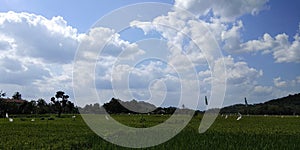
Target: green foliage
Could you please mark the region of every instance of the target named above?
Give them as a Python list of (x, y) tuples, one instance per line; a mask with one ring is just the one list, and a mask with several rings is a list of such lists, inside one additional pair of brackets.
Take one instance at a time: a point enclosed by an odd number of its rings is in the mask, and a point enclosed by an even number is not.
[(21, 94), (19, 92), (15, 92), (13, 96), (12, 97), (12, 98), (17, 100), (21, 100), (22, 98)]
[(248, 104), (245, 98), (245, 103), (247, 103), (247, 105), (241, 104), (239, 104), (222, 108), (220, 112), (223, 113), (235, 113), (239, 112), (243, 114), (263, 115), (267, 114), (268, 115), (300, 115), (300, 94), (290, 95), (286, 97), (276, 99), (268, 101), (264, 103), (249, 105)]
[[(51, 98), (51, 102), (53, 102), (55, 111), (57, 112), (59, 118), (60, 116), (61, 118), (61, 114), (64, 112), (66, 112), (66, 109), (72, 109), (68, 111), (72, 111), (73, 108), (71, 107), (74, 107), (74, 104), (69, 102), (68, 100), (69, 96), (64, 93), (66, 92), (61, 91), (57, 91), (55, 97), (53, 97)], [(68, 104), (68, 108), (67, 106)]]
[[(0, 99), (0, 116), (3, 117), (5, 116), (5, 113), (9, 113), (11, 115), (31, 114), (53, 114), (57, 113), (59, 109), (57, 105), (61, 106), (59, 101), (57, 101), (55, 102), (59, 104), (55, 104), (47, 103), (44, 99), (40, 99), (36, 101), (33, 100), (31, 101), (22, 100), (22, 102), (16, 102), (10, 99)], [(68, 101), (67, 101), (63, 108), (62, 106), (61, 109), (61, 113), (76, 114), (78, 113), (78, 110), (72, 102)]]
[[(240, 121), (236, 121), (236, 116), (229, 116), (227, 120), (222, 117), (218, 117), (216, 121), (210, 129), (203, 134), (198, 134), (198, 129), (202, 116), (200, 115), (193, 118), (186, 128), (180, 133), (168, 142), (152, 147), (146, 149), (156, 150), (157, 149), (214, 149), (258, 149), (300, 149), (300, 127), (300, 118), (289, 116), (283, 118), (275, 116), (270, 116), (266, 117), (260, 116), (245, 116)], [(35, 122), (30, 122), (31, 119), (25, 117), (24, 121), (15, 118), (13, 123), (4, 118), (0, 119), (0, 149), (128, 149), (111, 144), (101, 138), (91, 131), (78, 114), (74, 121), (70, 115), (63, 115), (63, 117), (52, 120), (46, 119), (54, 116), (48, 116), (43, 120), (35, 118)], [(113, 118), (124, 124), (135, 127), (147, 127), (154, 126), (168, 119), (169, 115), (112, 115)]]

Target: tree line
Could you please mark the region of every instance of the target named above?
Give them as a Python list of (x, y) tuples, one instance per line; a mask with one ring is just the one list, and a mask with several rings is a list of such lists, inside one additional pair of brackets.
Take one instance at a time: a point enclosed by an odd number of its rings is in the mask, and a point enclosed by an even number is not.
[[(136, 114), (146, 112), (144, 113), (159, 114), (173, 114), (177, 109), (182, 113), (188, 113), (192, 111), (187, 108), (185, 108), (183, 104), (182, 108), (170, 107), (165, 108), (161, 107), (157, 107), (154, 105), (146, 102), (133, 100), (128, 102), (124, 102), (121, 100), (113, 98), (108, 102), (101, 105), (98, 103), (93, 104), (89, 104), (83, 107), (83, 108), (76, 106), (69, 100), (69, 96), (62, 91), (57, 91), (53, 97), (51, 97), (51, 100), (48, 104), (44, 99), (32, 100), (30, 101), (22, 100), (22, 95), (18, 92), (14, 93), (11, 98), (4, 98), (7, 94), (1, 90), (0, 93), (0, 114), (3, 118), (6, 113), (13, 114), (56, 114), (59, 118), (63, 113), (68, 114), (75, 114), (79, 113), (90, 114), (103, 114), (106, 112), (110, 114)], [(285, 97), (272, 100), (268, 101), (264, 103), (254, 104), (248, 104), (245, 98), (245, 104), (238, 104), (225, 107), (220, 110), (220, 113), (224, 114), (237, 113), (256, 115), (300, 115), (300, 93), (298, 94), (290, 95)], [(204, 111), (196, 110), (195, 114), (199, 114), (204, 113)], [(205, 100), (207, 104), (207, 99), (205, 99)], [(138, 110), (136, 112), (132, 110)], [(215, 111), (213, 110), (207, 110), (210, 111)]]
[(52, 98), (51, 96), (51, 100), (48, 104), (44, 99), (33, 100), (29, 101), (25, 100), (22, 100), (22, 95), (18, 92), (14, 93), (14, 95), (10, 98), (3, 98), (6, 96), (6, 92), (0, 91), (0, 114), (3, 118), (4, 117), (6, 113), (11, 114), (57, 114), (58, 118), (59, 116), (60, 118), (62, 113), (71, 114), (79, 113), (78, 108), (72, 102), (68, 100), (69, 96), (62, 91), (57, 91), (55, 95)]
[(262, 103), (249, 105), (239, 104), (234, 105), (226, 107), (221, 109), (220, 113), (225, 113), (223, 114), (230, 113), (237, 113), (239, 112), (243, 114), (260, 115), (300, 115), (300, 93), (292, 95), (290, 95), (281, 98), (275, 99)]
[[(233, 105), (219, 109), (212, 109), (206, 111), (218, 111), (222, 114), (235, 114), (237, 113), (253, 115), (300, 115), (300, 93), (291, 95), (284, 97), (257, 104), (249, 104), (245, 98), (245, 104), (239, 104)], [(139, 112), (135, 112), (127, 108), (135, 108), (132, 110), (139, 110), (140, 107), (149, 108), (149, 113), (154, 114), (173, 114), (177, 110), (183, 113), (188, 113), (186, 112), (193, 111), (186, 108), (185, 109), (183, 104), (182, 108), (170, 107), (165, 108), (159, 107), (155, 107), (154, 105), (144, 102), (138, 102), (135, 100), (128, 102), (124, 102), (118, 99), (112, 98), (109, 102), (102, 105), (97, 104), (99, 103), (86, 105), (84, 108), (79, 108), (81, 113), (92, 113), (101, 114), (105, 111), (110, 114), (125, 114), (130, 113), (135, 114)], [(205, 111), (196, 110), (195, 115), (199, 114), (203, 114)], [(207, 101), (207, 99), (204, 100)]]
[[(79, 109), (80, 113), (89, 114), (103, 114), (106, 112), (110, 114), (161, 114), (172, 114), (176, 111), (183, 114), (190, 113), (192, 112), (192, 110), (182, 107), (183, 108), (169, 107), (157, 107), (154, 105), (146, 102), (133, 100), (125, 102), (119, 99), (113, 98), (108, 102), (103, 104), (102, 106), (98, 103), (86, 105), (86, 106), (82, 108), (80, 106)], [(200, 111), (196, 111), (196, 113), (201, 113)]]

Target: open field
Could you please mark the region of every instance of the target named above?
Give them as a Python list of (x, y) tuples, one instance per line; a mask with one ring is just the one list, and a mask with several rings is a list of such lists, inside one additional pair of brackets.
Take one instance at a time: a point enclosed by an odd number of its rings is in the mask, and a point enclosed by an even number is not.
[[(198, 134), (198, 128), (201, 120), (201, 116), (195, 116), (185, 129), (171, 140), (165, 143), (148, 149), (244, 149), (300, 149), (300, 117), (290, 116), (281, 117), (273, 116), (263, 117), (265, 116), (244, 116), (241, 120), (237, 121), (235, 116), (230, 116), (226, 119), (220, 116), (209, 130), (203, 134)], [(31, 118), (14, 118), (14, 122), (10, 122), (5, 118), (0, 118), (0, 149), (127, 149), (109, 143), (105, 141), (92, 132), (79, 115), (74, 121), (70, 115), (63, 118), (55, 118), (52, 120), (36, 118), (34, 122), (31, 122)], [(157, 115), (143, 115), (144, 120), (141, 124), (141, 115), (113, 115), (114, 118), (127, 125), (137, 127), (148, 126), (152, 126), (160, 123), (170, 116), (165, 115), (163, 116)]]

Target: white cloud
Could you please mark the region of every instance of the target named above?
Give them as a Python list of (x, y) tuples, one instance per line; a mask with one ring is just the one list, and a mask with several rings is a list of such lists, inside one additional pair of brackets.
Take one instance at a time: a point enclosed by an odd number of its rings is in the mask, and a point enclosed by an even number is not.
[(296, 81), (299, 85), (300, 83), (300, 76), (296, 77)]
[[(98, 27), (94, 27), (85, 35), (81, 36), (81, 42), (77, 56), (74, 66), (75, 68), (74, 73), (73, 80), (75, 84), (73, 85), (76, 90), (77, 95), (80, 95), (79, 99), (96, 99), (95, 96), (86, 93), (90, 93), (90, 91), (94, 91), (94, 78), (96, 82), (96, 86), (97, 90), (112, 90), (112, 88), (125, 90), (122, 92), (126, 94), (126, 100), (131, 96), (124, 92), (127, 87), (128, 76), (130, 71), (135, 71), (133, 67), (127, 64), (130, 62), (134, 61), (137, 57), (145, 54), (144, 50), (140, 49), (136, 43), (131, 43), (120, 38), (120, 35), (113, 30), (108, 28)], [(105, 101), (116, 95), (113, 94), (108, 97), (106, 97)], [(135, 85), (138, 82), (140, 78), (136, 78)], [(81, 101), (79, 105), (84, 105), (85, 102)], [(96, 76), (93, 74), (96, 68)], [(80, 88), (83, 86), (87, 88), (84, 89)], [(141, 82), (145, 84), (147, 80)], [(112, 92), (104, 92), (107, 94)], [(121, 96), (115, 96), (121, 98)], [(141, 87), (145, 86), (142, 84)]]
[(22, 13), (8, 12), (6, 13), (0, 13), (0, 37), (5, 37), (4, 42), (6, 41), (5, 47), (15, 51), (15, 54), (19, 56), (28, 56), (37, 58), (41, 58), (44, 62), (59, 63), (70, 63), (73, 58), (78, 44), (79, 36), (77, 30), (67, 25), (67, 22), (63, 18), (59, 16), (48, 19), (42, 16), (37, 15), (28, 13)]
[(0, 68), (0, 72), (1, 76), (0, 83), (6, 83), (22, 85), (31, 85), (31, 83), (37, 80), (42, 80), (46, 77), (50, 77), (50, 75), (49, 71), (43, 68), (31, 63), (24, 63), (18, 60), (13, 59), (9, 58), (5, 58), (0, 60), (0, 63), (2, 67)]
[(0, 58), (0, 75), (1, 73), (0, 83), (1, 87), (8, 93), (12, 93), (16, 91), (28, 92), (23, 94), (24, 98), (29, 99), (45, 98), (46, 100), (55, 94), (56, 90), (63, 90), (72, 96), (71, 85), (72, 61), (81, 35), (77, 33), (76, 29), (68, 25), (66, 21), (61, 17), (59, 16), (48, 19), (42, 16), (24, 12), (19, 13), (13, 12), (8, 12), (4, 13), (0, 13), (0, 49), (1, 53)]
[(141, 55), (145, 54), (144, 50), (140, 49), (136, 43), (131, 43), (127, 41), (120, 39), (120, 35), (116, 33), (112, 35), (114, 36), (113, 37), (111, 41), (109, 41), (107, 47), (103, 49), (103, 53), (105, 53), (109, 56), (113, 56), (119, 58), (117, 59), (130, 60), (134, 60), (134, 58), (140, 55)]
[(4, 51), (12, 49), (15, 47), (14, 43), (15, 43), (13, 38), (10, 38), (4, 35), (1, 35), (0, 33), (0, 51)]
[(279, 89), (293, 91), (295, 93), (296, 93), (296, 89), (300, 86), (299, 82), (300, 84), (300, 76), (296, 76), (295, 79), (289, 80), (285, 80), (280, 77), (274, 78), (273, 80), (274, 86), (278, 88)]
[[(129, 100), (134, 96), (141, 99), (146, 99), (152, 97), (153, 104), (161, 104), (161, 99), (167, 98), (173, 105), (180, 96), (185, 96), (188, 102), (184, 104), (188, 107), (198, 98), (190, 96), (197, 92), (197, 83), (201, 88), (201, 94), (209, 95), (213, 81), (222, 81), (227, 78), (227, 90), (225, 104), (235, 103), (237, 99), (241, 99), (246, 96), (256, 95), (269, 97), (275, 93), (286, 94), (286, 85), (292, 82), (295, 86), (300, 83), (300, 76), (292, 81), (283, 81), (280, 77), (273, 80), (275, 87), (261, 85), (256, 81), (263, 76), (263, 71), (253, 67), (244, 61), (237, 61), (232, 56), (218, 57), (222, 53), (217, 45), (228, 52), (253, 52), (272, 53), (276, 62), (300, 62), (299, 43), (300, 39), (298, 33), (294, 37), (294, 41), (290, 42), (287, 35), (283, 33), (273, 37), (267, 33), (260, 39), (243, 42), (241, 33), (244, 27), (243, 22), (236, 19), (245, 14), (255, 15), (266, 7), (267, 0), (248, 0), (244, 1), (234, 0), (230, 2), (223, 0), (219, 1), (185, 0), (176, 0), (175, 5), (198, 15), (194, 17), (183, 11), (175, 9), (164, 16), (160, 16), (148, 22), (136, 21), (131, 22), (130, 26), (140, 28), (147, 34), (152, 30), (158, 31), (167, 42), (168, 54), (166, 61), (167, 65), (154, 61), (136, 66), (130, 66), (139, 59), (147, 56), (146, 51), (140, 49), (138, 43), (131, 43), (122, 39), (113, 29), (99, 27), (91, 29), (88, 34), (81, 34), (77, 32), (76, 28), (69, 26), (66, 20), (59, 16), (49, 19), (35, 14), (10, 12), (6, 13), (0, 13), (0, 52), (4, 55), (0, 55), (0, 74), (5, 76), (0, 78), (0, 85), (12, 89), (21, 89), (26, 86), (34, 88), (35, 92), (42, 96), (51, 96), (59, 89), (65, 90), (70, 94), (73, 86), (71, 82), (72, 76), (72, 62), (77, 46), (81, 42), (85, 51), (78, 53), (79, 62), (75, 65), (79, 71), (78, 84), (74, 85), (80, 87), (80, 98), (95, 100), (84, 93), (95, 89), (88, 86), (94, 84), (92, 79), (96, 77), (96, 86), (102, 100), (107, 101), (115, 94), (112, 90), (112, 80), (120, 91), (121, 99)], [(198, 20), (199, 16), (208, 16), (208, 20)], [(106, 46), (98, 58), (99, 47)], [(164, 52), (156, 51), (160, 56)], [(95, 69), (97, 75), (91, 74)], [(278, 89), (284, 87), (285, 92)], [(123, 90), (129, 87), (131, 91)], [(180, 95), (182, 89), (185, 95)], [(93, 63), (97, 63), (96, 69)], [(223, 71), (225, 66), (227, 72)], [(211, 71), (216, 71), (213, 75)], [(199, 81), (194, 76), (199, 77)]]
[(250, 14), (254, 15), (258, 14), (261, 10), (266, 9), (266, 4), (269, 0), (242, 0), (244, 1), (237, 0), (233, 0), (229, 1), (225, 0), (212, 0), (208, 1), (204, 0), (175, 0), (175, 6), (185, 9), (199, 16), (204, 16), (212, 10), (213, 14), (221, 18), (221, 20), (226, 21), (232, 21), (241, 16), (245, 14)]
[(274, 78), (273, 81), (275, 86), (280, 88), (283, 87), (287, 86), (287, 82), (286, 81), (282, 81), (280, 77), (276, 77), (278, 78)]
[(224, 59), (225, 60), (226, 68), (227, 79), (228, 84), (236, 85), (239, 84), (252, 84), (255, 80), (263, 75), (263, 71), (261, 70), (257, 70), (254, 68), (249, 67), (247, 63), (245, 62), (234, 62), (234, 59), (230, 56), (229, 56)]
[[(73, 66), (72, 62), (74, 58), (78, 44), (81, 42), (86, 46), (85, 48), (90, 50), (83, 53), (78, 53), (78, 58), (87, 65), (85, 67), (94, 68), (89, 66), (97, 60), (92, 61), (88, 58), (95, 58), (100, 50), (95, 48), (100, 45), (105, 45), (106, 39), (112, 39), (107, 43), (112, 46), (117, 52), (111, 50), (107, 50), (106, 56), (113, 59), (101, 61), (101, 63), (107, 72), (111, 66), (110, 61), (118, 57), (120, 59), (132, 59), (136, 56), (143, 54), (143, 50), (139, 49), (135, 43), (130, 43), (121, 39), (119, 34), (116, 34), (113, 30), (105, 28), (93, 28), (88, 35), (77, 33), (77, 29), (68, 25), (67, 21), (59, 16), (48, 19), (42, 16), (23, 12), (22, 13), (8, 12), (6, 13), (0, 13), (0, 63), (1, 64), (0, 71), (1, 76), (0, 81), (1, 88), (9, 87), (9, 89), (3, 89), (10, 93), (15, 92), (10, 90), (18, 90), (30, 87), (34, 87), (36, 95), (34, 98), (42, 97), (46, 98), (53, 95), (57, 90), (65, 90), (72, 98), (72, 70)], [(83, 73), (82, 80), (84, 84), (85, 79), (91, 76)], [(90, 91), (90, 86), (85, 88)]]
[[(285, 43), (280, 43), (281, 45), (281, 47), (275, 47), (274, 50), (273, 55), (275, 60), (280, 63), (283, 62), (295, 62), (300, 63), (300, 38), (298, 34), (294, 36), (294, 41), (291, 43), (287, 41), (286, 41), (288, 37), (282, 37), (284, 38), (283, 41)], [(276, 37), (280, 37), (279, 35), (275, 37), (278, 38)]]
[[(210, 71), (203, 67), (204, 66), (216, 71), (219, 80), (228, 78), (226, 100), (230, 103), (234, 102), (238, 97), (247, 97), (254, 94), (271, 96), (276, 89), (272, 87), (257, 84), (258, 79), (263, 76), (263, 71), (249, 66), (247, 62), (241, 61), (236, 61), (232, 56), (227, 56), (221, 61), (221, 59), (216, 60), (218, 55), (214, 50), (220, 48), (211, 43), (216, 43), (229, 52), (244, 51), (250, 51), (255, 52), (262, 51), (265, 53), (273, 51), (275, 46), (282, 45), (288, 45), (288, 40), (284, 35), (273, 38), (267, 33), (262, 39), (250, 42), (247, 46), (243, 41), (241, 33), (244, 27), (242, 21), (236, 19), (245, 14), (250, 14), (255, 15), (260, 11), (266, 8), (267, 1), (232, 1), (232, 4), (225, 1), (216, 2), (191, 0), (186, 1), (176, 0), (175, 5), (184, 8), (199, 15), (195, 18), (180, 10), (175, 10), (164, 16), (160, 16), (150, 21), (144, 22), (136, 20), (131, 22), (130, 26), (142, 29), (146, 35), (152, 30), (156, 30), (163, 38), (167, 40), (168, 51), (169, 56), (166, 61), (171, 67), (164, 68), (151, 64), (145, 65), (141, 68), (134, 68), (125, 62), (124, 64), (115, 64), (107, 62), (116, 59), (124, 48), (116, 49), (122, 47), (133, 47), (133, 51), (123, 57), (131, 59), (128, 61), (134, 61), (136, 57), (127, 57), (133, 54), (144, 55), (144, 51), (140, 51), (134, 43), (122, 42), (116, 33), (113, 39), (118, 39), (106, 48), (104, 52), (105, 56), (100, 62), (101, 71), (98, 78), (98, 89), (111, 89), (111, 79), (121, 82), (116, 83), (120, 93), (119, 98), (132, 99), (132, 94), (142, 98), (148, 98), (152, 91), (147, 89), (153, 82), (152, 90), (162, 89), (166, 88), (170, 85), (177, 85), (171, 79), (166, 77), (164, 73), (176, 73), (169, 68), (174, 67), (186, 77), (192, 74), (191, 70), (195, 69), (199, 76), (204, 81), (200, 81), (201, 87), (205, 89), (204, 94), (209, 93), (210, 85), (213, 80)], [(131, 91), (123, 91), (129, 86), (127, 82), (129, 75), (135, 81), (131, 83)], [(197, 17), (206, 15), (212, 15), (210, 19), (206, 21), (200, 20)], [(186, 84), (196, 81), (184, 78), (179, 80)], [(225, 61), (227, 72), (222, 71), (222, 62)], [(277, 54), (273, 56), (279, 59), (278, 62), (284, 62), (278, 58), (282, 58), (282, 54)], [(196, 40), (187, 42), (189, 38)], [(190, 86), (192, 92), (195, 86)], [(157, 93), (157, 95), (165, 95), (162, 93)], [(196, 47), (195, 43), (201, 46)], [(95, 54), (91, 52), (91, 57)], [(99, 37), (103, 35), (99, 33)], [(209, 34), (214, 36), (206, 36)], [(115, 69), (107, 69), (113, 67)], [(263, 50), (259, 49), (263, 47)]]
[(253, 92), (254, 94), (263, 95), (267, 95), (272, 93), (273, 92), (273, 88), (268, 86), (263, 86), (257, 85), (259, 86), (255, 86)]
[[(167, 16), (160, 16), (156, 18), (151, 22), (143, 22), (135, 21), (130, 25), (143, 29), (146, 35), (151, 30), (155, 30), (161, 33), (163, 37), (169, 41), (168, 46), (171, 55), (170, 56), (169, 62), (179, 70), (184, 72), (182, 68), (190, 71), (198, 67), (201, 70), (196, 70), (200, 79), (201, 94), (209, 94), (212, 89), (211, 84), (214, 83), (221, 83), (227, 78), (227, 84), (226, 103), (231, 103), (236, 100), (236, 97), (244, 97), (244, 96), (254, 92), (255, 87), (258, 86), (257, 80), (263, 76), (263, 71), (248, 66), (247, 62), (241, 61), (236, 62), (233, 57), (229, 56), (223, 58), (219, 58), (219, 53), (215, 51), (219, 48), (212, 43), (220, 44), (225, 50), (240, 49), (241, 37), (241, 32), (243, 28), (243, 23), (241, 20), (235, 21), (236, 18), (246, 13), (249, 13), (255, 14), (254, 11), (259, 9), (252, 9), (251, 13), (250, 9), (243, 12), (236, 11), (237, 14), (233, 14), (235, 10), (227, 10), (224, 16), (219, 16), (221, 19), (215, 16), (208, 21), (199, 20), (190, 16), (183, 15), (183, 17), (180, 17), (180, 10), (175, 10), (174, 12), (170, 12)], [(201, 3), (204, 1), (176, 1), (176, 5), (182, 5), (181, 7), (190, 8), (187, 10), (193, 10), (195, 5), (196, 7), (203, 3), (202, 13), (208, 13), (211, 8), (205, 9), (211, 6), (205, 6), (207, 2)], [(185, 61), (187, 57), (191, 61), (195, 68), (191, 68)], [(195, 41), (186, 42), (186, 35)], [(203, 66), (209, 67), (210, 70), (203, 69)], [(236, 2), (243, 6), (243, 2)], [(225, 22), (231, 20), (232, 24)], [(227, 4), (225, 9), (230, 8)], [(188, 83), (188, 79), (183, 81)], [(213, 6), (213, 8), (218, 8), (217, 6)], [(221, 12), (221, 10), (214, 12), (216, 14), (216, 12)], [(262, 2), (262, 6), (266, 2)], [(182, 51), (184, 51), (184, 55), (182, 55)], [(226, 72), (224, 71), (224, 67), (226, 68)], [(199, 2), (199, 5), (194, 4)], [(165, 25), (162, 27), (159, 25)], [(195, 44), (199, 46), (198, 48)]]
[[(216, 80), (216, 83), (218, 83), (218, 80), (227, 79), (226, 88), (226, 93), (225, 100), (223, 105), (227, 105), (230, 104), (235, 103), (239, 100), (241, 100), (241, 103), (244, 97), (253, 97), (252, 94), (255, 95), (255, 93), (260, 93), (261, 96), (263, 92), (267, 95), (273, 94), (269, 92), (271, 88), (267, 90), (262, 90), (262, 85), (259, 85), (257, 81), (259, 78), (263, 76), (263, 71), (250, 67), (246, 62), (242, 61), (235, 61), (233, 57), (229, 56), (228, 56), (223, 59), (224, 60), (220, 59), (215, 62), (216, 68), (215, 66), (216, 72), (216, 78), (214, 79), (211, 77), (212, 75), (210, 70), (202, 71), (199, 72), (199, 76), (201, 88), (207, 92), (202, 94), (204, 94), (209, 95), (212, 89), (211, 90), (211, 85), (213, 80)], [(219, 67), (223, 67), (222, 62), (223, 61), (225, 62), (226, 72), (224, 72), (221, 68), (219, 72)]]
[(241, 29), (243, 28), (243, 24), (242, 21), (237, 21), (239, 22), (234, 23), (231, 29), (225, 30), (223, 30), (221, 34), (221, 38), (224, 43), (223, 49), (224, 48), (226, 50), (239, 49), (240, 47), (241, 38), (240, 35)]
[[(219, 1), (215, 1), (189, 0), (176, 0), (174, 5), (186, 9), (197, 15), (201, 16), (210, 15), (207, 13), (211, 12), (211, 18), (205, 23), (212, 32), (222, 47), (229, 52), (262, 52), (262, 54), (271, 53), (277, 63), (292, 62), (300, 63), (300, 40), (298, 32), (294, 37), (294, 40), (290, 42), (288, 37), (285, 33), (279, 34), (275, 37), (271, 37), (267, 32), (261, 39), (247, 41), (242, 44), (243, 40), (241, 37), (241, 32), (243, 28), (242, 20), (235, 22), (238, 17), (247, 14), (256, 15), (260, 11), (267, 8), (266, 6), (267, 0), (262, 1), (258, 0), (248, 0), (244, 1), (234, 0), (230, 2), (223, 0)], [(233, 23), (229, 29), (230, 23)]]
[(262, 51), (263, 54), (268, 53), (272, 53), (274, 58), (276, 62), (280, 63), (289, 62), (294, 62), (299, 63), (300, 61), (300, 38), (298, 32), (294, 37), (294, 41), (290, 42), (288, 38), (290, 37), (284, 33), (276, 35), (273, 39), (268, 33), (265, 33), (262, 39), (248, 41), (240, 45), (241, 49), (234, 49), (238, 52), (257, 52)]

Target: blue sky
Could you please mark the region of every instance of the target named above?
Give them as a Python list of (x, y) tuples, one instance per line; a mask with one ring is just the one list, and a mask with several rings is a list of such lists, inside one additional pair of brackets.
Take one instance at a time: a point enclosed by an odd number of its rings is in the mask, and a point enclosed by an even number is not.
[[(211, 75), (211, 69), (217, 68), (220, 61), (213, 60), (210, 67), (207, 61), (212, 53), (205, 53), (205, 49), (210, 49), (208, 38), (203, 41), (197, 40), (196, 44), (203, 43), (199, 50), (187, 39), (181, 40), (182, 35), (167, 28), (153, 25), (162, 22), (171, 27), (175, 27), (193, 39), (199, 37), (204, 31), (198, 23), (202, 22), (210, 30), (224, 57), (223, 61), (226, 65), (227, 74), (217, 74), (220, 79), (227, 78), (225, 98), (223, 105), (242, 103), (244, 96), (248, 98), (249, 104), (300, 92), (300, 71), (299, 67), (300, 59), (300, 20), (299, 1), (263, 0), (233, 1), (229, 4), (224, 1), (217, 2), (213, 1), (189, 0), (153, 1), (121, 0), (111, 1), (107, 0), (86, 2), (82, 1), (34, 0), (25, 1), (13, 0), (0, 0), (0, 50), (1, 54), (0, 58), (1, 70), (0, 89), (6, 91), (9, 96), (19, 90), (25, 99), (34, 99), (43, 98), (47, 100), (58, 90), (65, 90), (74, 100), (73, 93), (72, 74), (75, 54), (79, 44), (87, 41), (92, 32), (88, 34), (85, 33), (101, 26), (93, 26), (103, 16), (109, 16), (112, 11), (117, 11), (128, 5), (145, 2), (153, 2), (168, 3), (172, 7), (179, 7), (194, 14), (196, 18), (187, 18), (177, 9), (163, 10), (150, 10), (145, 9), (140, 11), (147, 11), (149, 15), (160, 14), (147, 20), (132, 20), (131, 27), (119, 33), (102, 29), (97, 30), (101, 35), (112, 34), (116, 37), (105, 49), (99, 58), (96, 70), (96, 85), (99, 96), (104, 102), (115, 96), (112, 92), (112, 80), (116, 80), (116, 85), (124, 84), (122, 80), (126, 79), (126, 73), (131, 69), (128, 65), (140, 59), (150, 56), (156, 56), (167, 62), (152, 59), (139, 63), (132, 71), (130, 77), (131, 95), (120, 93), (117, 97), (128, 100), (132, 98), (147, 100), (158, 105), (163, 103), (164, 106), (176, 105), (181, 88), (177, 88), (180, 82), (185, 84), (196, 83), (188, 79), (189, 75), (184, 73), (188, 67), (184, 66), (183, 56), (174, 50), (174, 45), (181, 47), (193, 64), (199, 81), (200, 92), (191, 88), (190, 92), (200, 93), (200, 97), (211, 96), (211, 84), (215, 80)], [(126, 17), (121, 15), (120, 17), (114, 17), (109, 21), (122, 22)], [(206, 109), (201, 98), (200, 98), (198, 109)], [(193, 100), (185, 100), (186, 106), (194, 104)], [(142, 41), (149, 38), (158, 39), (147, 42)], [(177, 69), (184, 78), (179, 80)], [(165, 102), (161, 101), (159, 96), (165, 96)], [(113, 74), (114, 69), (118, 70), (118, 75)], [(118, 57), (124, 57), (120, 62)], [(160, 48), (154, 44), (161, 44)], [(97, 100), (85, 102), (99, 102)], [(129, 11), (127, 15), (132, 15)]]

